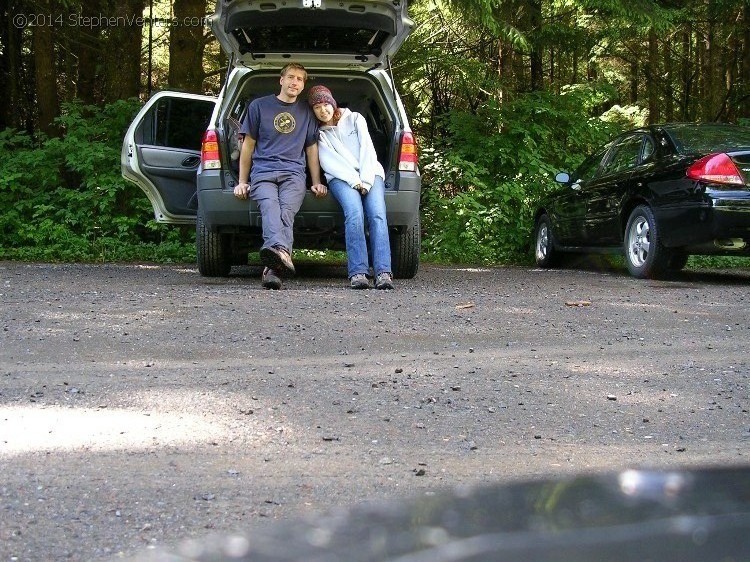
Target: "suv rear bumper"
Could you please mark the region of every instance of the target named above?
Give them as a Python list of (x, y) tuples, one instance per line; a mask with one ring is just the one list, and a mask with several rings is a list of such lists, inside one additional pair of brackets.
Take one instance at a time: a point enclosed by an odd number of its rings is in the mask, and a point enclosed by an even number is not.
[[(235, 197), (232, 190), (221, 188), (221, 179), (218, 172), (204, 172), (197, 179), (198, 206), (203, 217), (204, 224), (211, 230), (237, 230), (261, 226), (261, 217), (256, 203), (251, 200), (241, 200)], [(414, 225), (418, 219), (421, 188), (421, 177), (416, 173), (407, 174), (401, 173), (398, 190), (386, 190), (385, 195), (388, 225), (392, 227)], [(316, 198), (309, 190), (295, 219), (295, 228), (313, 229), (323, 232), (343, 228), (344, 218), (340, 207), (331, 194), (323, 198)]]

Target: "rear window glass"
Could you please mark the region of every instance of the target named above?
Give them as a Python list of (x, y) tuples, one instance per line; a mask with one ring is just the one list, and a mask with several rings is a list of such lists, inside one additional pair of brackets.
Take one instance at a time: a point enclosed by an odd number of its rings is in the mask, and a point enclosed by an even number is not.
[(282, 52), (347, 53), (380, 56), (383, 44), (389, 36), (387, 32), (364, 29), (333, 27), (319, 27), (313, 28), (307, 26), (292, 26), (260, 27), (248, 29), (240, 29), (233, 32), (240, 45), (240, 50), (243, 54), (247, 53)]
[(750, 148), (750, 128), (721, 125), (706, 125), (702, 126), (678, 126), (665, 129), (672, 139), (678, 151), (685, 154), (700, 153), (724, 152), (742, 148)]

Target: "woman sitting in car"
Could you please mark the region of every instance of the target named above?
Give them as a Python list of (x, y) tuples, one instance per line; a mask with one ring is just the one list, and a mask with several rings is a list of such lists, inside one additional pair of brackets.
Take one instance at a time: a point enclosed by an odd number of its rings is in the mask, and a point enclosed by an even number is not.
[(366, 289), (370, 287), (367, 275), (369, 268), (368, 249), (365, 231), (365, 217), (369, 235), (376, 289), (393, 289), (389, 235), (386, 217), (384, 171), (378, 160), (364, 117), (360, 114), (338, 106), (330, 90), (321, 84), (310, 88), (308, 100), (320, 124), (318, 147), (321, 168), (325, 174), (329, 188), (344, 211), (348, 273), (351, 289)]

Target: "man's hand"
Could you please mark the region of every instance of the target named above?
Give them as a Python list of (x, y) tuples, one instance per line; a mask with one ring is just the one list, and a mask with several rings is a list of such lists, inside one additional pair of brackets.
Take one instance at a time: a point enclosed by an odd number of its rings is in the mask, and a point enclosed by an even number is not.
[(317, 183), (319, 184), (313, 184), (311, 188), (311, 190), (317, 198), (321, 198), (326, 196), (327, 194), (327, 187), (323, 184)]
[(236, 198), (243, 199), (247, 199), (249, 191), (249, 183), (238, 183), (234, 188), (234, 194)]

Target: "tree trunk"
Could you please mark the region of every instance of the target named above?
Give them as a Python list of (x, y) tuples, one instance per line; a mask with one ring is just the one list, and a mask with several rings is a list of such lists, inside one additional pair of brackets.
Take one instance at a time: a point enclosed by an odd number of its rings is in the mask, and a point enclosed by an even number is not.
[(662, 90), (664, 94), (664, 109), (665, 121), (670, 122), (674, 120), (675, 82), (673, 75), (674, 70), (673, 61), (673, 53), (671, 47), (671, 37), (662, 43), (662, 58), (664, 62), (664, 71), (665, 79)]
[(658, 40), (656, 32), (653, 27), (649, 31), (648, 41), (649, 45), (648, 58), (648, 70), (646, 78), (647, 82), (646, 84), (648, 95), (649, 124), (653, 124), (659, 122), (660, 118), (659, 93), (659, 61)]
[[(503, 37), (498, 39), (498, 72), (501, 90), (498, 94), (498, 101), (501, 103), (509, 101), (512, 99), (511, 93), (518, 90), (518, 81), (516, 75), (515, 54), (515, 50), (510, 41)], [(503, 2), (499, 7), (499, 21), (504, 22), (514, 26), (517, 24), (514, 2)]]
[(108, 28), (108, 36), (103, 45), (105, 65), (103, 75), (104, 103), (139, 96), (141, 80), (141, 50), (142, 28), (135, 24), (134, 17), (142, 17), (145, 5), (145, 0), (106, 0), (105, 4), (110, 8), (105, 12), (118, 19), (118, 25)]
[[(556, 62), (555, 55), (555, 51), (554, 47), (551, 47), (549, 53), (549, 81), (550, 85), (555, 85), (555, 68)], [(557, 92), (559, 93), (559, 87), (556, 87)]]
[(170, 54), (168, 79), (170, 87), (197, 93), (203, 93), (202, 85), (204, 77), (204, 73), (202, 63), (205, 44), (203, 20), (206, 14), (206, 0), (174, 0), (173, 8), (174, 12), (173, 25), (170, 30), (169, 54)]
[(715, 4), (713, 0), (709, 0), (708, 5), (708, 20), (703, 51), (704, 57), (700, 69), (700, 73), (703, 85), (702, 90), (702, 98), (703, 104), (701, 114), (702, 120), (707, 121), (712, 121), (715, 113), (714, 100), (715, 99), (716, 51), (714, 16), (714, 8)]
[[(14, 12), (10, 9), (0, 9), (0, 81), (1, 87), (0, 94), (6, 100), (11, 100), (11, 96), (13, 76), (10, 73), (11, 61), (8, 47), (14, 38), (10, 37), (14, 27), (11, 22), (11, 14)], [(11, 126), (11, 112), (8, 104), (4, 104), (3, 108), (0, 111), (0, 130), (4, 130), (7, 127)]]
[(543, 70), (541, 37), (543, 21), (541, 0), (528, 0), (525, 10), (528, 10), (528, 22), (527, 35), (530, 39), (531, 48), (530, 57), (530, 87), (532, 91), (539, 91), (543, 89)]
[(639, 74), (639, 63), (636, 56), (631, 62), (630, 67), (629, 101), (630, 104), (638, 104), (638, 89), (640, 77)]
[[(60, 115), (60, 105), (58, 97), (57, 79), (58, 75), (55, 66), (55, 48), (54, 27), (50, 25), (37, 25), (32, 28), (32, 40), (35, 70), (35, 87), (37, 99), (37, 129), (51, 137), (58, 136), (61, 132), (58, 126), (54, 123), (54, 119)], [(40, 0), (40, 11), (44, 14), (54, 14), (58, 8), (48, 1)]]
[(682, 84), (682, 94), (680, 102), (681, 114), (681, 120), (686, 121), (692, 120), (692, 113), (690, 109), (692, 90), (692, 61), (693, 57), (692, 40), (693, 33), (691, 24), (687, 23), (683, 33), (682, 46), (681, 80)]
[[(737, 110), (738, 108), (736, 102), (740, 88), (738, 82), (737, 71), (741, 64), (742, 40), (742, 34), (740, 29), (735, 28), (731, 33), (729, 38), (730, 46), (724, 57), (722, 57), (723, 67), (723, 74), (725, 89), (724, 101), (722, 105), (722, 119), (729, 122), (736, 120)], [(741, 22), (741, 12), (736, 15), (736, 20)]]
[[(103, 98), (102, 94), (101, 81), (104, 70), (101, 58), (102, 42), (102, 26), (93, 26), (80, 29), (75, 45), (74, 52), (78, 60), (76, 96), (86, 104), (95, 104), (101, 102)], [(102, 13), (102, 4), (97, 0), (92, 0), (82, 5), (82, 15), (92, 17)]]
[(741, 87), (740, 117), (746, 118), (750, 118), (750, 0), (744, 2), (742, 23), (743, 33), (743, 46), (740, 65), (741, 71), (740, 85)]

